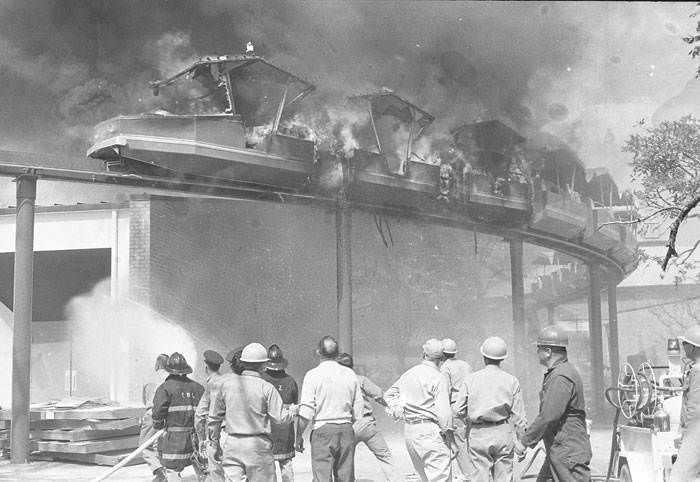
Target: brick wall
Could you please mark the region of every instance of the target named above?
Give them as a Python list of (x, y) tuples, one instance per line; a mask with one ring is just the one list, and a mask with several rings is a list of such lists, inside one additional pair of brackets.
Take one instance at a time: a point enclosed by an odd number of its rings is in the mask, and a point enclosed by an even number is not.
[(129, 242), (129, 296), (133, 299), (148, 304), (150, 300), (150, 255), (151, 251), (150, 232), (151, 215), (150, 210), (150, 197), (145, 195), (132, 196), (129, 202), (129, 224), (130, 233)]
[[(314, 348), (321, 335), (336, 333), (336, 247), (334, 210), (318, 206), (151, 196), (148, 211), (138, 198), (131, 203), (136, 216), (148, 214), (149, 220), (134, 218), (132, 225), (149, 232), (132, 234), (132, 271), (139, 276), (137, 287), (147, 287), (151, 306), (186, 329), (192, 334), (200, 352), (209, 347), (224, 352), (251, 341), (280, 344), (290, 360), (290, 372), (299, 377), (316, 363)], [(371, 213), (354, 211), (352, 217), (353, 306), (355, 362), (385, 388), (406, 368), (420, 361), (421, 345), (428, 337), (452, 337), (459, 343), (461, 357), (481, 369), (480, 343), (488, 336), (497, 335), (512, 343), (512, 320), (508, 247), (503, 239), (444, 227), (422, 225), (412, 220), (393, 217), (375, 219)], [(150, 252), (147, 273), (141, 273), (143, 252)], [(509, 357), (504, 368), (513, 372), (517, 362)]]

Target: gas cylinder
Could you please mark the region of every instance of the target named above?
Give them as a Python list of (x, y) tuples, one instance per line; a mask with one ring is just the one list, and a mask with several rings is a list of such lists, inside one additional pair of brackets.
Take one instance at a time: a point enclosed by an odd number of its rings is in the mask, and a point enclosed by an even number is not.
[(656, 431), (661, 432), (670, 432), (670, 416), (668, 412), (664, 409), (662, 404), (658, 404), (657, 408), (653, 414), (653, 424)]

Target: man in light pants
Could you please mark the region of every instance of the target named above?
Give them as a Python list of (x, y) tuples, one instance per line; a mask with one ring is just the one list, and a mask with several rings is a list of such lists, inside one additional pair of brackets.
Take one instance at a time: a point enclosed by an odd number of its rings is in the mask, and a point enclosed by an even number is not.
[(468, 433), (469, 429), (463, 408), (463, 399), (459, 400), (464, 388), (465, 377), (473, 372), (469, 363), (456, 357), (457, 347), (456, 342), (448, 337), (442, 340), (445, 359), (440, 368), (447, 377), (450, 389), (450, 402), (453, 412), (454, 433), (455, 443), (459, 450), (453, 465), (454, 479), (459, 482), (469, 480), (470, 476), (475, 470), (470, 455), (468, 441)]
[(406, 446), (415, 470), (423, 482), (448, 482), (452, 480), (451, 466), (454, 441), (452, 437), (453, 421), (449, 398), (449, 386), (446, 376), (440, 372), (440, 365), (443, 359), (443, 343), (436, 339), (429, 339), (423, 346), (423, 361), (405, 372), (385, 393), (385, 398), (395, 418), (403, 420), (405, 424), (404, 431)]
[[(383, 398), (383, 391), (366, 376), (357, 374), (364, 402), (362, 417), (353, 424), (353, 428), (355, 435), (355, 445), (361, 442), (371, 451), (380, 463), (385, 480), (392, 482), (398, 482), (403, 480), (393, 463), (392, 454), (384, 438), (377, 428), (371, 403), (371, 399), (384, 406), (388, 406)], [(352, 369), (354, 365), (352, 356), (347, 353), (341, 353), (338, 358), (338, 363)]]
[(700, 456), (697, 451), (700, 444), (700, 362), (700, 325), (690, 327), (685, 335), (680, 337), (686, 356), (689, 360), (684, 378), (685, 389), (683, 393), (681, 413), (681, 430), (682, 438), (676, 462), (672, 467), (670, 481), (675, 482), (683, 482), (700, 480)]

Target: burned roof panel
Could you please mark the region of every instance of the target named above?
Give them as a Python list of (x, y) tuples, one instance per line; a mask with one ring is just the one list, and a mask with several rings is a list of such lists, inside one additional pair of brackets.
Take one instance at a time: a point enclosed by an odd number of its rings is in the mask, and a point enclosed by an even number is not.
[(353, 96), (348, 99), (352, 101), (363, 100), (368, 101), (372, 108), (372, 113), (377, 116), (381, 116), (386, 115), (395, 117), (406, 123), (416, 122), (422, 130), (431, 124), (435, 119), (432, 115), (428, 113), (414, 104), (402, 98), (393, 92), (388, 90), (384, 90), (376, 93), (371, 93)]
[(265, 76), (268, 81), (275, 81), (281, 84), (286, 84), (290, 89), (287, 105), (300, 99), (315, 89), (314, 85), (287, 71), (276, 66), (260, 56), (248, 55), (223, 55), (201, 57), (188, 67), (172, 76), (162, 80), (157, 80), (150, 83), (151, 87), (155, 89), (171, 84), (179, 78), (185, 76), (194, 76), (206, 73), (216, 77), (221, 74), (226, 73), (236, 75), (241, 71), (245, 71), (249, 67), (255, 66), (255, 70), (260, 76)]

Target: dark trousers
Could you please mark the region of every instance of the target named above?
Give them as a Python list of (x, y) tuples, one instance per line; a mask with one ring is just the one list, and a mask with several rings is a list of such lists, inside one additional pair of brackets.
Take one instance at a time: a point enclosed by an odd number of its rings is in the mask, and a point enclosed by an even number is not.
[(544, 462), (537, 478), (537, 482), (590, 482), (590, 469), (587, 464), (577, 463), (567, 463), (559, 457), (548, 454)]
[(312, 431), (310, 438), (313, 478), (313, 482), (354, 482), (354, 433), (351, 423), (335, 424), (327, 423), (321, 427)]

